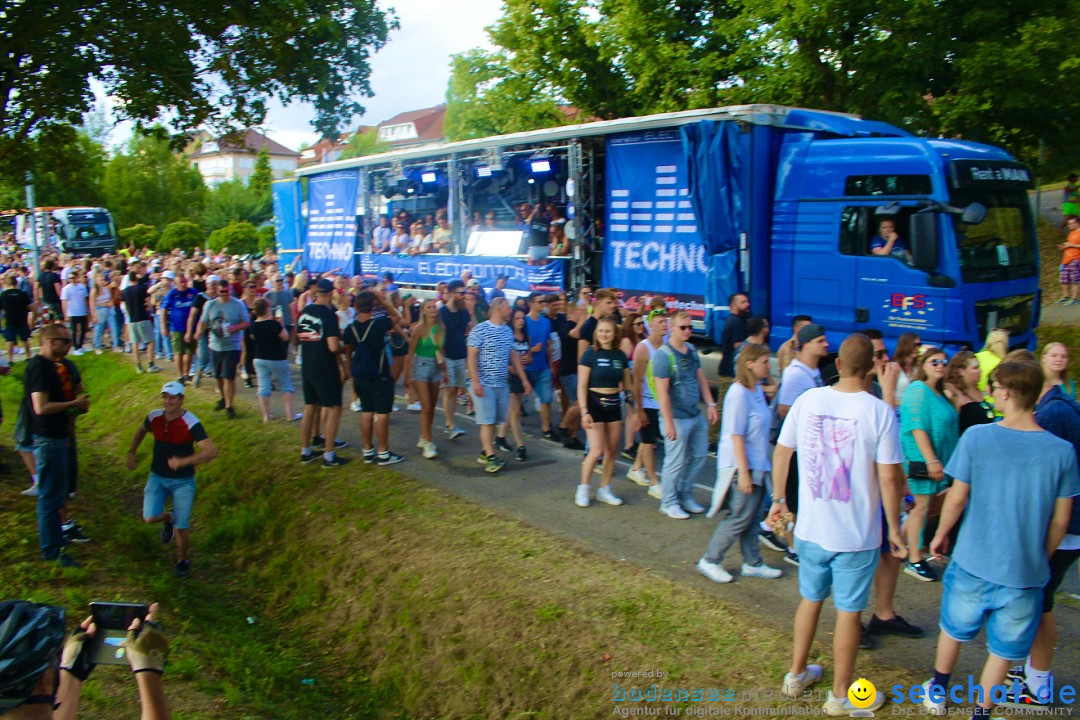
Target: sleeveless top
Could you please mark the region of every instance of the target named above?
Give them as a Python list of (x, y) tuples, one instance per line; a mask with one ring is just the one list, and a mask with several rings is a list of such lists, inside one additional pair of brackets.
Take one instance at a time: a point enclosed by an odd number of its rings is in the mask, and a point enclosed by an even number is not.
[(415, 349), (415, 355), (420, 357), (435, 358), (438, 351), (441, 350), (441, 344), (437, 344), (436, 339), (436, 329), (433, 325), (428, 334), (420, 338)]
[[(644, 377), (642, 378), (642, 407), (645, 409), (659, 409), (658, 403), (654, 397)], [(642, 343), (646, 348), (649, 354), (649, 362), (651, 362), (653, 356), (658, 349), (653, 347), (647, 340)]]

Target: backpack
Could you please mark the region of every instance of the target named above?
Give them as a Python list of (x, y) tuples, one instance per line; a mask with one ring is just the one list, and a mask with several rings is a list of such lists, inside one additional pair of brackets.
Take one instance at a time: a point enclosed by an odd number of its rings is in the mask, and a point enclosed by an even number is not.
[[(657, 353), (663, 353), (668, 357), (668, 361), (671, 368), (671, 375), (669, 379), (673, 385), (678, 382), (679, 374), (679, 366), (675, 352), (666, 342), (650, 357), (646, 370), (645, 377), (647, 386), (652, 394), (653, 398), (657, 398), (655, 379), (653, 372), (653, 363)], [(692, 345), (688, 344), (691, 356), (696, 357), (697, 353), (695, 348)]]
[(378, 379), (383, 378), (386, 361), (386, 352), (378, 352), (378, 358), (375, 358), (372, 349), (367, 345), (366, 341), (376, 319), (372, 318), (368, 322), (362, 337), (358, 334), (355, 321), (349, 325), (348, 329), (352, 335), (354, 348), (350, 365), (350, 371), (354, 378), (361, 379)]

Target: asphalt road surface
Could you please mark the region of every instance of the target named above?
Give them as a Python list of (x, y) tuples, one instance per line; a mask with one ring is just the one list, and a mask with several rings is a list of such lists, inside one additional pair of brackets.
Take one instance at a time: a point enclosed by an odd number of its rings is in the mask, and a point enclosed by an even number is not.
[[(728, 554), (724, 566), (736, 576), (735, 582), (721, 586), (701, 576), (694, 567), (706, 548), (717, 521), (700, 515), (687, 520), (673, 520), (658, 513), (658, 502), (624, 476), (629, 464), (620, 458), (612, 488), (625, 502), (616, 508), (595, 501), (585, 510), (573, 504), (583, 454), (541, 438), (538, 413), (531, 407), (523, 423), (529, 460), (518, 463), (511, 453), (499, 453), (508, 464), (498, 475), (487, 474), (476, 461), (479, 450), (478, 430), (471, 417), (458, 413), (457, 422), (467, 435), (451, 442), (443, 433), (444, 422), (441, 407), (435, 415), (434, 434), (440, 457), (424, 460), (416, 446), (420, 415), (405, 411), (403, 398), (397, 398), (401, 411), (391, 415), (391, 449), (407, 458), (392, 469), (611, 557), (613, 561), (633, 563), (758, 613), (762, 622), (788, 634), (798, 598), (797, 569), (783, 561), (781, 554), (762, 547), (765, 562), (784, 571), (782, 579), (770, 580), (737, 577), (741, 557), (736, 546)], [(929, 675), (934, 657), (942, 583), (926, 583), (901, 573), (894, 607), (904, 618), (926, 630), (924, 639), (880, 638), (880, 647), (873, 651), (882, 662)], [(1054, 666), (1056, 683), (1076, 686), (1080, 680), (1080, 627), (1080, 602), (1072, 606), (1057, 603), (1059, 641)], [(985, 632), (965, 647), (953, 676), (962, 678), (971, 672), (977, 678), (986, 657)], [(357, 415), (345, 406), (339, 437), (350, 444), (341, 454), (362, 463)], [(708, 507), (715, 470), (715, 456), (711, 456), (696, 483), (696, 500)], [(240, 386), (237, 393), (249, 401), (240, 410), (241, 417), (260, 422), (254, 391)], [(816, 639), (830, 646), (833, 617), (831, 604), (826, 603)], [(1061, 591), (1080, 598), (1080, 581), (1074, 566)], [(272, 412), (281, 417), (280, 393), (272, 398)], [(350, 473), (356, 466), (319, 471)], [(863, 619), (867, 622), (873, 609), (873, 597)], [(297, 376), (297, 407), (302, 400)], [(600, 478), (594, 475), (593, 493)], [(299, 456), (299, 427), (296, 450)]]

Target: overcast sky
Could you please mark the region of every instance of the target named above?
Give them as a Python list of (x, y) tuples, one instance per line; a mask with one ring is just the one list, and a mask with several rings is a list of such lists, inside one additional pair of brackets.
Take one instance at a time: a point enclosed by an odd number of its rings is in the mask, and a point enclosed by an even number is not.
[[(381, 0), (381, 6), (395, 8), (401, 28), (391, 33), (387, 45), (372, 58), (371, 86), (376, 96), (363, 101), (367, 113), (353, 121), (348, 130), (360, 125), (375, 125), (400, 112), (432, 106), (444, 102), (450, 71), (450, 55), (477, 47), (491, 48), (484, 28), (494, 23), (500, 15), (502, 0), (465, 0), (461, 2), (447, 2), (439, 0)], [(310, 125), (315, 113), (308, 104), (293, 104), (286, 107), (273, 103), (264, 127), (271, 138), (296, 151), (304, 141), (312, 145), (319, 138)]]

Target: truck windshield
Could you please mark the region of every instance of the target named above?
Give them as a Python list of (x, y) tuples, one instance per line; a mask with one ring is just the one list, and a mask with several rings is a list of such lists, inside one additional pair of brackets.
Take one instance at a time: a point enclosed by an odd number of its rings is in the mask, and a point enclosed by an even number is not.
[(112, 230), (110, 224), (106, 222), (96, 222), (94, 223), (82, 223), (72, 224), (67, 227), (68, 240), (85, 240), (112, 237)]
[(951, 204), (962, 209), (975, 201), (987, 207), (987, 217), (977, 225), (964, 224), (958, 215), (951, 216), (955, 229), (963, 281), (977, 283), (1033, 276), (1038, 272), (1036, 243), (1029, 200), (1025, 191), (994, 192), (965, 190), (954, 190)]

